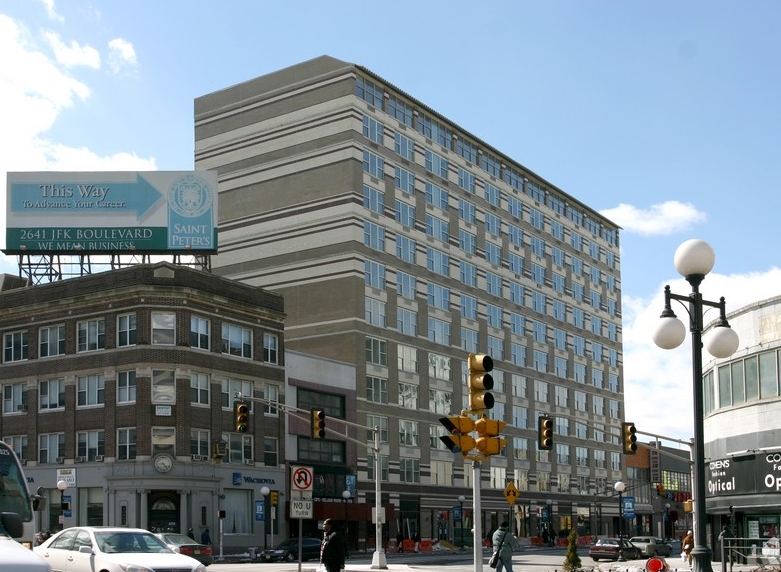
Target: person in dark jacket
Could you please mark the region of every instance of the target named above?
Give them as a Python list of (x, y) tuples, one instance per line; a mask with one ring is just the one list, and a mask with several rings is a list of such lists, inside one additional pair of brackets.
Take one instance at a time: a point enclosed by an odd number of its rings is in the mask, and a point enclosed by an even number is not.
[(320, 560), (328, 572), (339, 572), (345, 567), (345, 543), (338, 531), (334, 528), (332, 520), (329, 518), (323, 522), (324, 537), (321, 545)]
[(208, 545), (206, 546), (211, 546), (211, 539), (208, 527), (206, 528), (205, 528), (201, 535), (201, 544)]
[(187, 533), (187, 535), (190, 539), (195, 540), (195, 536), (194, 531), (192, 527), (189, 527)]

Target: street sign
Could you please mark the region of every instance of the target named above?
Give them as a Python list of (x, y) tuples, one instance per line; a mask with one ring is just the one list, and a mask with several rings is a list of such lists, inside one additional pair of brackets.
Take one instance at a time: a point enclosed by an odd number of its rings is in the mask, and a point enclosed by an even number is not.
[(265, 500), (255, 500), (255, 521), (265, 521)]
[(290, 514), (291, 518), (302, 519), (311, 519), (313, 516), (313, 501), (309, 499), (292, 499), (290, 502)]
[(631, 519), (635, 518), (635, 498), (632, 496), (626, 496), (622, 498), (623, 508), (623, 519)]
[(518, 490), (514, 483), (510, 482), (507, 486), (504, 491), (504, 495), (509, 505), (514, 505), (516, 501), (518, 494)]
[(297, 496), (311, 498), (314, 480), (312, 467), (296, 466), (298, 467), (292, 467), (291, 480), (291, 488), (292, 492), (297, 494)]

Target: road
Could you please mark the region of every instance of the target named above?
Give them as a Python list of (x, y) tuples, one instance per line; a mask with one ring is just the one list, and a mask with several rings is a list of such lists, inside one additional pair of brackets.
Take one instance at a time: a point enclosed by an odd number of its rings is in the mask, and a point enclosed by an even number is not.
[[(463, 553), (453, 552), (446, 553), (387, 555), (388, 572), (410, 570), (441, 570), (445, 569), (455, 572), (474, 572), (474, 567), (471, 551)], [(558, 549), (541, 549), (520, 551), (515, 554), (513, 560), (513, 572), (554, 572), (562, 570), (565, 557), (564, 548)], [(208, 568), (208, 572), (314, 572), (317, 568), (317, 562), (291, 563), (231, 563), (217, 562)], [(371, 571), (371, 555), (363, 556), (351, 555), (346, 567), (346, 572)], [(603, 561), (596, 563), (586, 555), (587, 549), (579, 550), (583, 568), (587, 569), (600, 568), (606, 571), (610, 568), (609, 564)], [(645, 559), (621, 563), (622, 568), (633, 567), (645, 570)], [(483, 571), (488, 572), (492, 570), (487, 563), (490, 554), (486, 550), (483, 555)], [(680, 571), (679, 562), (675, 563), (670, 560), (670, 566)]]

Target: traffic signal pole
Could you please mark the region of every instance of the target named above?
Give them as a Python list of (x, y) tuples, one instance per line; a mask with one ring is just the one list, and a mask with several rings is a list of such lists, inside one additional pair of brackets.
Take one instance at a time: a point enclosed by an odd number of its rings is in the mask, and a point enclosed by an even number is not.
[(479, 461), (473, 461), (472, 470), (473, 474), (472, 478), (473, 488), (473, 559), (475, 572), (482, 572), (483, 568), (482, 533), (481, 493), (480, 480), (480, 474), (481, 470)]

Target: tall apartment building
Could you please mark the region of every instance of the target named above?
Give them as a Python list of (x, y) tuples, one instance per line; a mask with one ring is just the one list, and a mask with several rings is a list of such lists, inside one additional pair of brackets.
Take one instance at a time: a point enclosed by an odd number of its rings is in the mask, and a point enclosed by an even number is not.
[[(509, 506), (501, 494), (510, 481), (520, 490), (516, 519), (522, 535), (538, 533), (549, 500), (556, 531), (579, 525), (583, 534), (596, 526), (591, 499), (608, 491), (623, 474), (619, 424), (623, 418), (619, 230), (612, 222), (455, 123), (366, 68), (324, 56), (195, 99), (196, 168), (218, 170), (220, 252), (211, 262), (215, 273), (280, 293), (285, 297), (287, 349), (355, 365), (358, 382), (354, 400), (325, 385), (318, 388), (334, 429), (325, 440), (313, 440), (304, 428), (290, 437), (289, 458), (314, 467), (317, 476), (327, 479), (336, 464), (356, 476), (358, 503), (374, 503), (373, 478), (383, 479), (383, 500), (396, 506), (395, 527), (427, 537), (449, 538), (459, 494), (471, 500), (471, 464), (443, 447), (441, 417), (458, 414), (465, 406), (465, 363), (468, 352), (486, 353), (493, 357), (496, 405), (490, 416), (507, 422), (505, 451), (481, 464), (482, 530), (495, 528)], [(349, 444), (339, 437), (337, 418), (354, 417), (358, 425), (381, 427), (381, 463), (376, 467), (372, 453), (360, 446), (352, 459)], [(536, 450), (536, 422), (543, 413), (556, 418), (553, 451)], [(602, 510), (606, 524), (618, 507), (612, 502)], [(467, 528), (471, 528), (472, 510), (465, 510)]]

